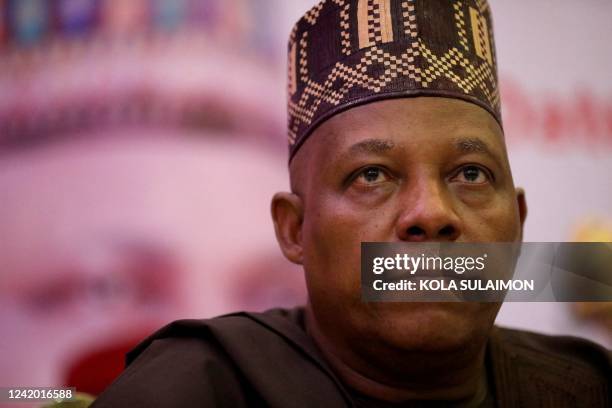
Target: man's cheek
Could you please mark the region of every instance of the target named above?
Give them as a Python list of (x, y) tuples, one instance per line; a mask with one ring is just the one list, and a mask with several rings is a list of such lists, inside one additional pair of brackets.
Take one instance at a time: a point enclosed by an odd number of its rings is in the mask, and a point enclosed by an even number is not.
[(392, 209), (361, 209), (359, 210), (336, 212), (334, 216), (329, 218), (329, 229), (333, 230), (337, 236), (351, 242), (355, 242), (379, 241), (385, 240), (390, 231), (394, 231), (392, 219), (393, 218)]
[(338, 219), (320, 224), (318, 225), (326, 225), (326, 227), (312, 231), (313, 235), (307, 250), (306, 258), (310, 257), (311, 263), (314, 259), (313, 266), (326, 276), (326, 280), (331, 281), (336, 280), (340, 284), (344, 285), (353, 280), (353, 276), (359, 278), (361, 249), (361, 238), (362, 234), (358, 224), (354, 224), (338, 223)]
[(471, 214), (464, 217), (464, 224), (468, 229), (466, 236), (471, 240), (478, 241), (515, 241), (518, 237), (518, 219), (514, 215), (513, 209), (508, 206), (504, 203), (499, 203), (498, 207), (493, 208)]

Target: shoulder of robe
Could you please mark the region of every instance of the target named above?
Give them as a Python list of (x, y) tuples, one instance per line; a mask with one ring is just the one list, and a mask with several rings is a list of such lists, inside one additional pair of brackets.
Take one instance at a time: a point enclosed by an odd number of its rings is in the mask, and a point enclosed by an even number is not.
[(147, 339), (148, 344), (131, 362), (124, 371), (94, 402), (92, 408), (113, 407), (127, 407), (140, 408), (148, 407), (203, 406), (221, 406), (246, 407), (251, 396), (248, 389), (233, 369), (231, 362), (215, 344), (190, 337), (166, 337), (168, 338)]
[[(159, 330), (141, 343), (127, 355), (127, 369), (96, 401), (95, 408), (110, 406), (151, 407), (182, 406), (181, 401), (197, 402), (203, 406), (237, 406), (305, 407), (317, 404), (329, 407), (341, 407), (350, 406), (350, 399), (342, 386), (321, 358), (312, 342), (296, 321), (298, 310), (288, 311), (279, 309), (263, 313), (234, 313), (210, 319), (176, 321)], [(132, 399), (122, 399), (120, 403), (116, 403), (118, 395), (123, 398), (140, 394), (153, 402), (134, 404)], [(172, 400), (178, 393), (185, 396), (184, 400)], [(104, 405), (105, 400), (112, 401), (110, 405)]]
[(612, 373), (611, 369), (612, 353), (605, 348), (588, 340), (569, 336), (553, 336), (497, 327), (492, 331), (489, 350), (493, 365), (497, 391), (502, 399), (520, 401), (516, 406), (522, 406), (527, 402), (533, 406), (551, 407), (582, 406), (607, 407), (612, 405)]

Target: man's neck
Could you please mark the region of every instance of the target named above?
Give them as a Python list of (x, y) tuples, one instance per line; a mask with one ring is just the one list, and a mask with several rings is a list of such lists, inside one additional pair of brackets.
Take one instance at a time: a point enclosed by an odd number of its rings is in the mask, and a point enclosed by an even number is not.
[(402, 402), (410, 400), (429, 400), (468, 401), (474, 399), (483, 399), (486, 393), (485, 343), (477, 347), (471, 347), (472, 352), (461, 351), (441, 352), (434, 353), (417, 351), (377, 350), (375, 362), (370, 354), (366, 355), (349, 347), (340, 347), (332, 342), (320, 329), (309, 306), (305, 309), (305, 323), (307, 332), (314, 341), (330, 366), (344, 384), (363, 395), (380, 400), (391, 402)]

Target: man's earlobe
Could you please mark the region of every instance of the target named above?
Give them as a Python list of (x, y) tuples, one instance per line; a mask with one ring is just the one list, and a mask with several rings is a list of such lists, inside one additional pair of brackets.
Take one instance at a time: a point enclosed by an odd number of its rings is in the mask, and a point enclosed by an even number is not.
[(516, 197), (520, 220), (521, 228), (521, 239), (522, 239), (525, 220), (526, 220), (528, 210), (527, 207), (525, 192), (523, 188), (516, 188)]
[(302, 236), (303, 205), (300, 197), (295, 194), (286, 192), (282, 192), (274, 195), (271, 205), (271, 211), (277, 240), (286, 258), (295, 263), (302, 264), (303, 257)]

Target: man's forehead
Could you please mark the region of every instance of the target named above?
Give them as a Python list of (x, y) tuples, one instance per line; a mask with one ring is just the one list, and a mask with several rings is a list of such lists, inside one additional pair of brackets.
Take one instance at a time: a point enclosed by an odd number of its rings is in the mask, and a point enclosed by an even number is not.
[(314, 131), (311, 137), (315, 144), (322, 144), (323, 150), (349, 150), (353, 153), (364, 152), (381, 152), (408, 143), (424, 143), (433, 144), (444, 141), (448, 145), (458, 145), (463, 150), (486, 151), (497, 145), (503, 148), (503, 133), (495, 120), (489, 113), (477, 106), (463, 101), (444, 98), (423, 97), (397, 99), (375, 102), (353, 108), (331, 118)]

